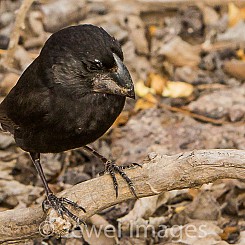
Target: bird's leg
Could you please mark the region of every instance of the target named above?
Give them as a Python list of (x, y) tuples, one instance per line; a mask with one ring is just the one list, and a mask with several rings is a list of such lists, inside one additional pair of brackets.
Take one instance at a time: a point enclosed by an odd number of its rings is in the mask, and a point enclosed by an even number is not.
[(78, 223), (83, 223), (85, 224), (83, 220), (80, 219), (66, 208), (65, 205), (68, 204), (75, 208), (78, 208), (86, 212), (84, 208), (80, 206), (76, 203), (66, 198), (61, 197), (61, 198), (56, 197), (50, 189), (49, 187), (40, 163), (40, 153), (32, 153), (31, 151), (30, 155), (32, 160), (41, 179), (47, 196), (47, 198), (43, 203), (43, 210), (45, 211), (50, 208), (52, 208), (56, 210), (59, 215), (63, 217), (64, 214), (71, 218)]
[(105, 173), (109, 173), (112, 178), (113, 182), (113, 185), (116, 192), (116, 197), (118, 197), (118, 183), (116, 178), (115, 173), (119, 173), (121, 176), (127, 183), (133, 195), (137, 198), (136, 190), (134, 185), (130, 178), (128, 177), (124, 171), (124, 169), (128, 169), (138, 166), (142, 167), (141, 165), (137, 163), (133, 163), (129, 165), (125, 166), (120, 166), (116, 165), (116, 163), (106, 158), (93, 149), (87, 146), (82, 147), (89, 152), (93, 154), (101, 160), (105, 165), (105, 170), (100, 174), (102, 175)]

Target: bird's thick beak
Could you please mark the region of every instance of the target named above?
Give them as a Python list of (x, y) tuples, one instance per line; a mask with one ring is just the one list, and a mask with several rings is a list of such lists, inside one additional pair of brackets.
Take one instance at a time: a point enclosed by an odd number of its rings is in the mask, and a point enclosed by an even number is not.
[(128, 70), (121, 60), (117, 55), (113, 54), (117, 67), (117, 69), (108, 73), (104, 74), (101, 74), (96, 77), (93, 82), (93, 91), (102, 93), (115, 94), (128, 97), (135, 99), (134, 85)]

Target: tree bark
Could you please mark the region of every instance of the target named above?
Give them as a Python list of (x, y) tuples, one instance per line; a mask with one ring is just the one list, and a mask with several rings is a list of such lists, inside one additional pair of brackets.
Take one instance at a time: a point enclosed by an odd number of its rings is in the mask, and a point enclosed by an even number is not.
[[(144, 162), (142, 168), (138, 167), (131, 170), (126, 170), (128, 175), (134, 183), (139, 197), (144, 197), (158, 194), (162, 192), (177, 189), (189, 188), (199, 186), (205, 183), (213, 182), (218, 179), (227, 178), (241, 179), (245, 180), (245, 151), (239, 150), (229, 150), (216, 149), (212, 150), (199, 150), (178, 154), (171, 156), (161, 155), (154, 153), (150, 153)], [(73, 227), (69, 218), (61, 219), (53, 209), (46, 216), (43, 212), (41, 206), (35, 206), (30, 208), (17, 209), (6, 211), (0, 213), (0, 243), (9, 242), (17, 242), (36, 237), (41, 237), (43, 233), (43, 224), (51, 224), (52, 230), (44, 234), (63, 235), (67, 234), (69, 229)], [(119, 186), (119, 195), (116, 199), (111, 179), (109, 175), (105, 175), (76, 185), (58, 194), (58, 196), (64, 196), (76, 202), (85, 208), (87, 212), (71, 210), (76, 214), (85, 220), (97, 212), (133, 197), (126, 183), (117, 175)]]

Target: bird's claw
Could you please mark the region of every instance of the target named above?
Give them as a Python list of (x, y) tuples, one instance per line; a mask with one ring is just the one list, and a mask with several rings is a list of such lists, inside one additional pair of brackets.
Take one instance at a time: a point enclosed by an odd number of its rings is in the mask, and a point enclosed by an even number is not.
[(115, 164), (115, 162), (108, 160), (105, 164), (105, 170), (99, 174), (102, 175), (106, 173), (109, 173), (113, 181), (113, 185), (116, 193), (116, 199), (118, 196), (118, 183), (116, 178), (115, 173), (119, 173), (123, 179), (127, 182), (128, 185), (130, 190), (134, 196), (138, 199), (138, 196), (137, 196), (135, 187), (133, 183), (129, 177), (128, 177), (124, 171), (126, 169), (130, 169), (136, 167), (134, 166), (138, 166), (142, 167), (142, 165), (137, 163), (133, 163), (129, 165), (125, 166), (119, 166)]
[(80, 206), (76, 203), (66, 198), (61, 197), (61, 198), (56, 197), (53, 193), (49, 193), (47, 196), (47, 197), (46, 201), (45, 199), (42, 205), (43, 209), (45, 212), (49, 209), (52, 208), (57, 211), (58, 214), (63, 218), (64, 218), (64, 214), (72, 219), (78, 224), (82, 224), (86, 225), (86, 223), (78, 217), (71, 212), (65, 205), (69, 205), (76, 209), (80, 209), (84, 212), (86, 212), (86, 210), (82, 207)]

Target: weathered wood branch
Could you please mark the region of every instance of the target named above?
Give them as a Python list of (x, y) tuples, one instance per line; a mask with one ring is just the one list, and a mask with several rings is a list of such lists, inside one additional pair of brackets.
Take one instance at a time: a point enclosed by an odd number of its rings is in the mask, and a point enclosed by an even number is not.
[[(188, 188), (197, 186), (214, 181), (218, 179), (227, 178), (245, 179), (245, 151), (239, 150), (226, 150), (219, 149), (215, 150), (200, 150), (169, 156), (151, 153), (145, 161), (142, 168), (138, 167), (127, 171), (128, 175), (135, 184), (139, 197), (151, 196), (168, 190)], [(65, 221), (58, 217), (53, 209), (46, 218), (40, 205), (35, 207), (5, 211), (0, 213), (0, 243), (9, 242), (16, 242), (35, 237), (40, 237), (39, 226), (45, 220), (52, 224), (52, 232), (54, 235), (63, 234), (71, 227), (70, 219)], [(64, 196), (76, 202), (87, 210), (87, 213), (73, 211), (78, 215), (85, 220), (97, 212), (115, 204), (133, 197), (125, 182), (118, 175), (119, 189), (119, 197), (116, 199), (110, 176), (106, 175), (76, 185), (60, 193), (59, 196)]]

